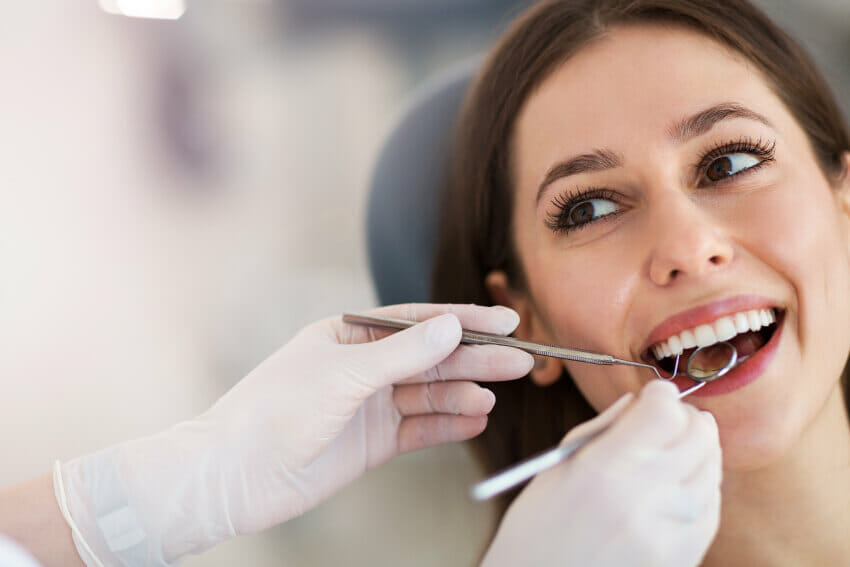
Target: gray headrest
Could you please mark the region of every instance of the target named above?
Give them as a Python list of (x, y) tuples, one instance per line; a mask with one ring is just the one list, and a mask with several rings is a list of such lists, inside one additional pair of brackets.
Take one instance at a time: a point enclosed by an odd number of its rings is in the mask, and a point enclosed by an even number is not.
[(441, 187), (446, 179), (448, 161), (456, 117), (470, 82), (480, 62), (476, 60), (458, 66), (428, 82), (416, 95), (382, 148), (372, 177), (367, 217), (367, 241), (371, 272), (381, 304), (428, 301), (433, 257), (435, 251)]

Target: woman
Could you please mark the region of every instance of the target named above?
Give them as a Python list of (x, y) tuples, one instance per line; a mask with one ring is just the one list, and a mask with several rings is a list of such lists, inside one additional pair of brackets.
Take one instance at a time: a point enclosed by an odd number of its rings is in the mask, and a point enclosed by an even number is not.
[[(671, 354), (728, 337), (746, 359), (736, 370), (690, 397), (691, 404), (714, 415), (718, 423), (724, 463), (721, 524), (704, 564), (849, 564), (850, 555), (850, 434), (846, 378), (841, 380), (850, 345), (850, 179), (850, 138), (839, 110), (823, 79), (799, 46), (755, 8), (741, 0), (564, 0), (540, 3), (518, 20), (494, 49), (468, 99), (461, 126), (436, 265), (434, 295), (437, 300), (508, 304), (522, 315), (516, 336), (650, 361), (669, 371)], [(652, 379), (652, 375), (639, 369), (541, 361), (525, 381), (493, 387), (499, 402), (478, 445), (489, 467), (496, 469), (556, 442), (564, 432)]]

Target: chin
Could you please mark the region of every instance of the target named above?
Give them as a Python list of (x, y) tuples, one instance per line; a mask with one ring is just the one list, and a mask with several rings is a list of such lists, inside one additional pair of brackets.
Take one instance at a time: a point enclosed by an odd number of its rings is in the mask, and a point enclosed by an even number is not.
[(730, 472), (750, 472), (766, 468), (779, 462), (786, 456), (791, 449), (791, 445), (774, 443), (767, 445), (763, 442), (741, 443), (739, 438), (725, 442), (721, 434), (721, 445), (723, 453), (723, 470)]
[(763, 469), (779, 464), (798, 446), (811, 419), (807, 419), (784, 404), (777, 404), (772, 408), (760, 408), (767, 410), (761, 414), (756, 408), (748, 407), (746, 418), (730, 420), (716, 414), (720, 433), (720, 441), (723, 454), (723, 467), (726, 472), (745, 472)]

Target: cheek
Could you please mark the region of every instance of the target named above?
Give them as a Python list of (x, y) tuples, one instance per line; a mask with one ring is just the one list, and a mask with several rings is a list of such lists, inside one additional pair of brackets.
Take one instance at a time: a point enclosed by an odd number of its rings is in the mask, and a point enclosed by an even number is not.
[(850, 340), (846, 322), (850, 316), (850, 269), (845, 221), (831, 189), (823, 183), (806, 186), (802, 179), (759, 196), (747, 209), (751, 213), (734, 224), (739, 227), (746, 227), (740, 239), (750, 254), (772, 271), (777, 272), (791, 285), (796, 305), (791, 305), (792, 315), (801, 349), (813, 348), (836, 354), (825, 358), (832, 359), (839, 353), (843, 364)]
[[(638, 279), (639, 267), (627, 263), (634, 255), (611, 259), (610, 254), (590, 253), (584, 250), (551, 250), (544, 252), (540, 248), (526, 257), (525, 264), (528, 274), (535, 274), (529, 285), (534, 301), (535, 314), (540, 323), (540, 334), (536, 340), (629, 358), (628, 347), (623, 344), (623, 323), (627, 317), (627, 300)], [(588, 402), (599, 411), (607, 407), (627, 391), (636, 391), (640, 386), (640, 376), (626, 367), (614, 366), (600, 366), (570, 362), (564, 365)]]
[(603, 351), (611, 354), (620, 353), (622, 347), (617, 342), (625, 315), (628, 297), (637, 277), (637, 270), (627, 265), (620, 259), (612, 259), (589, 250), (553, 250), (546, 252), (539, 250), (528, 257), (532, 260), (526, 263), (529, 274), (534, 274), (533, 280), (529, 282), (536, 310), (549, 340), (562, 344), (588, 350)]
[(785, 454), (817, 418), (840, 376), (850, 347), (850, 292), (850, 262), (848, 258), (846, 222), (830, 188), (821, 183), (808, 183), (798, 179), (750, 198), (729, 217), (747, 262), (754, 262), (756, 280), (764, 273), (765, 281), (776, 280), (777, 276), (786, 282), (789, 290), (783, 345), (778, 358), (763, 382), (755, 384), (749, 393), (742, 393), (736, 400), (740, 405), (736, 407), (729, 402), (715, 412), (720, 424), (725, 466), (731, 469), (744, 470), (761, 466)]

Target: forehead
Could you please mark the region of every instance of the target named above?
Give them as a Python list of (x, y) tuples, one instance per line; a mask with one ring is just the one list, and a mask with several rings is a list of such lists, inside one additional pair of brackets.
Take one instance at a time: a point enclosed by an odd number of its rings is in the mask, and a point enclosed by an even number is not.
[(648, 136), (663, 136), (665, 127), (679, 118), (700, 109), (722, 101), (736, 101), (754, 109), (763, 108), (776, 100), (755, 66), (727, 47), (695, 31), (680, 27), (661, 25), (618, 26), (570, 58), (545, 79), (527, 100), (517, 118), (514, 142), (519, 155), (530, 149), (537, 154), (545, 149), (556, 154), (598, 147), (611, 147), (635, 141), (645, 141)]

